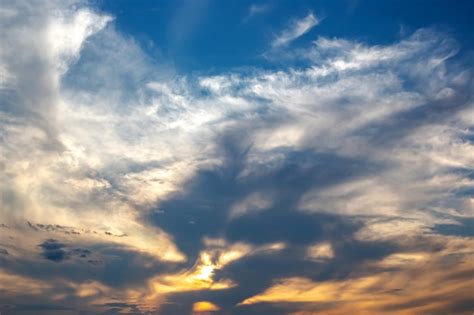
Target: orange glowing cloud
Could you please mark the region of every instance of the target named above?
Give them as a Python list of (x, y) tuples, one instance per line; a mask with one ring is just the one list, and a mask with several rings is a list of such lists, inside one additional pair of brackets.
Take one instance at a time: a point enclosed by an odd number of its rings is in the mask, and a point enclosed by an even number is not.
[(197, 313), (208, 312), (212, 312), (219, 311), (220, 309), (218, 306), (208, 301), (200, 301), (193, 304), (193, 306), (192, 311)]
[(381, 261), (365, 264), (365, 274), (358, 276), (356, 271), (348, 279), (318, 282), (304, 277), (287, 278), (276, 281), (274, 285), (261, 293), (246, 299), (238, 305), (243, 306), (262, 303), (300, 303), (306, 305), (303, 309), (309, 309), (295, 314), (384, 314), (395, 312), (412, 315), (428, 314), (432, 312), (444, 312), (448, 314), (452, 308), (471, 299), (474, 286), (474, 256), (471, 250), (474, 244), (472, 240), (460, 238), (449, 237), (439, 238), (433, 237), (433, 241), (445, 241), (445, 249), (436, 253), (420, 252), (403, 252), (391, 254)]

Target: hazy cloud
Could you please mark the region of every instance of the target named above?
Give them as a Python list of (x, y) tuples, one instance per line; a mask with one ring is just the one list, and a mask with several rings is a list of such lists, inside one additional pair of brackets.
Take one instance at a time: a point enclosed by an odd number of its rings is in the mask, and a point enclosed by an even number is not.
[(300, 37), (309, 31), (315, 26), (319, 24), (319, 20), (317, 18), (313, 13), (309, 13), (306, 17), (292, 21), (289, 27), (285, 29), (276, 37), (272, 43), (272, 47), (278, 47), (283, 46)]
[(255, 16), (261, 14), (268, 12), (272, 8), (270, 4), (253, 4), (249, 6), (247, 15), (246, 16), (242, 21), (242, 23), (246, 23), (247, 22)]

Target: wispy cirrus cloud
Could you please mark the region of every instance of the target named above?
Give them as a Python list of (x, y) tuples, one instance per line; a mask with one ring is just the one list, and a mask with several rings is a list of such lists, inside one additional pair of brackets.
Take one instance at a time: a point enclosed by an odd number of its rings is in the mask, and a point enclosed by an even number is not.
[(274, 48), (284, 46), (286, 45), (310, 31), (314, 26), (318, 25), (320, 21), (319, 22), (318, 18), (311, 12), (303, 18), (293, 20), (287, 28), (285, 29), (273, 40), (272, 45)]
[(246, 23), (247, 22), (251, 19), (257, 15), (265, 13), (271, 10), (272, 6), (269, 4), (253, 4), (249, 6), (247, 15), (245, 17), (242, 21), (242, 23)]

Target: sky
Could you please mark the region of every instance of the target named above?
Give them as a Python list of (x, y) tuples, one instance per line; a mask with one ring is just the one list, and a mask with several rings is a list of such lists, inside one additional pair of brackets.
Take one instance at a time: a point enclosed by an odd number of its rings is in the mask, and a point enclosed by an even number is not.
[(84, 0), (1, 0), (0, 9), (0, 314), (330, 314), (392, 314), (417, 315), (471, 314), (474, 310), (474, 21), (474, 2), (465, 0), (216, 1)]

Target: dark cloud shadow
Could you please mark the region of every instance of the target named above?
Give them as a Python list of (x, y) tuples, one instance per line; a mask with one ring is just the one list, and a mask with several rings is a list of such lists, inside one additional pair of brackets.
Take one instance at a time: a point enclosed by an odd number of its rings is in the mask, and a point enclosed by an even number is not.
[(467, 218), (455, 218), (460, 224), (440, 224), (436, 225), (432, 228), (432, 232), (443, 235), (448, 235), (466, 237), (474, 237), (474, 218), (470, 218), (466, 217)]
[(64, 261), (63, 260), (68, 258), (67, 253), (64, 249), (66, 245), (56, 240), (52, 239), (47, 239), (49, 240), (46, 240), (42, 243), (38, 245), (42, 250), (42, 256), (47, 259), (56, 262)]
[[(146, 218), (173, 236), (177, 245), (189, 258), (190, 266), (197, 258), (199, 252), (206, 246), (202, 243), (203, 237), (218, 237), (230, 242), (244, 242), (257, 245), (279, 242), (286, 244), (284, 250), (256, 254), (237, 260), (216, 273), (215, 279), (231, 279), (237, 286), (227, 290), (184, 292), (173, 294), (168, 299), (169, 303), (160, 308), (162, 314), (186, 314), (190, 312), (193, 303), (200, 300), (209, 300), (232, 314), (242, 313), (244, 308), (236, 308), (236, 304), (268, 288), (277, 279), (289, 277), (304, 277), (320, 281), (332, 279), (345, 279), (368, 260), (377, 260), (397, 250), (397, 246), (388, 242), (363, 242), (355, 240), (354, 235), (363, 224), (346, 216), (318, 213), (308, 213), (297, 210), (301, 196), (310, 189), (323, 189), (355, 177), (382, 169), (383, 165), (373, 165), (365, 160), (344, 158), (335, 154), (317, 154), (311, 151), (282, 150), (286, 160), (279, 166), (272, 168), (262, 174), (250, 174), (244, 178), (240, 176), (250, 148), (240, 143), (236, 135), (232, 135), (221, 142), (226, 162), (222, 168), (201, 171), (184, 186), (184, 193), (160, 202), (160, 210)], [(272, 191), (273, 206), (261, 211), (252, 213), (230, 220), (229, 215), (232, 205), (254, 191)], [(307, 257), (307, 246), (327, 240), (334, 246), (335, 257), (327, 261), (314, 261)], [(274, 308), (270, 306), (253, 306), (249, 309), (259, 310), (263, 314), (271, 314)]]

